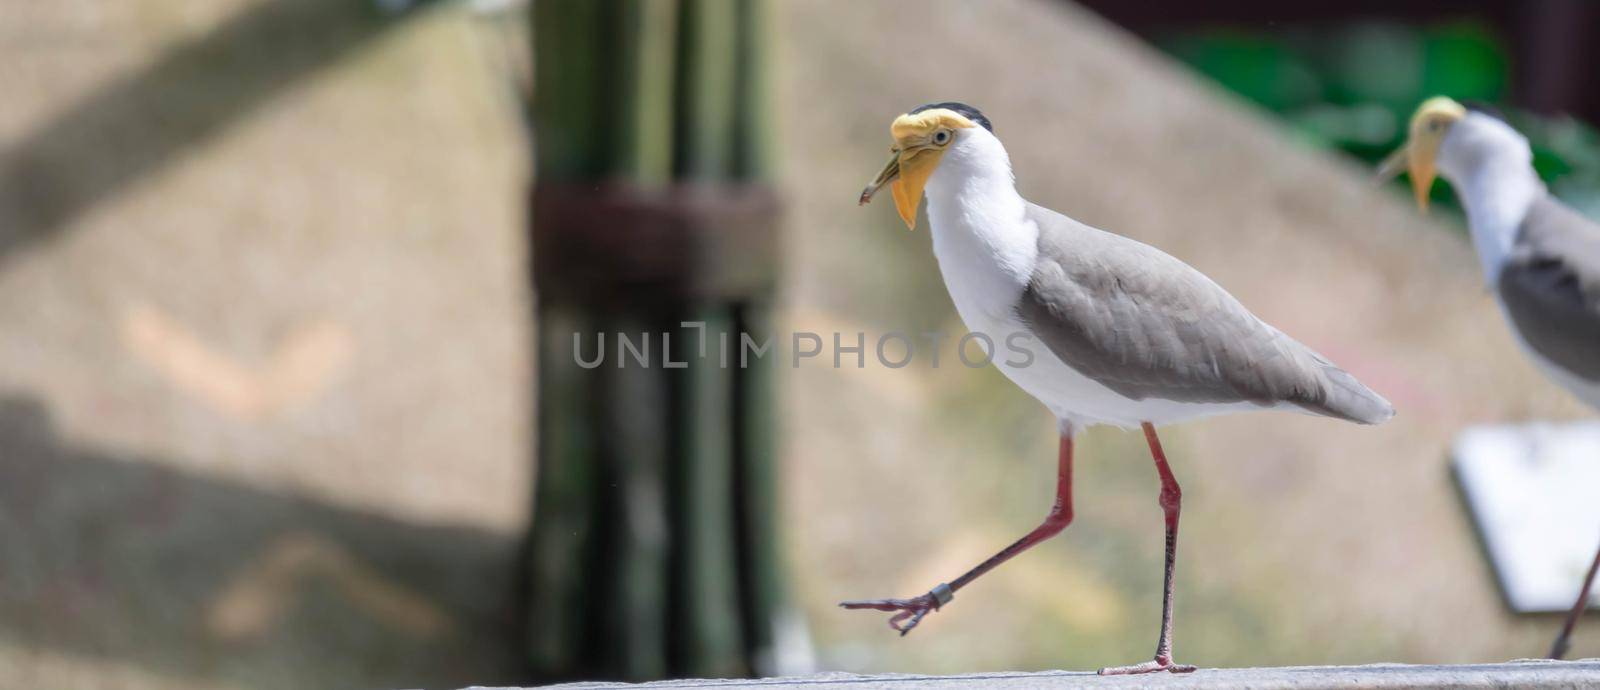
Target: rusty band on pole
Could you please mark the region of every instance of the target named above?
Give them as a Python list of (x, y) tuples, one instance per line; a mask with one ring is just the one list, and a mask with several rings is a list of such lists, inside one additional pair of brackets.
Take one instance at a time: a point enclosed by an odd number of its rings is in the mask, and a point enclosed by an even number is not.
[(772, 188), (757, 184), (682, 184), (658, 187), (581, 184), (537, 184), (533, 193), (532, 248), (535, 285), (542, 303), (591, 304), (703, 298), (742, 300), (770, 295), (776, 283), (780, 205)]

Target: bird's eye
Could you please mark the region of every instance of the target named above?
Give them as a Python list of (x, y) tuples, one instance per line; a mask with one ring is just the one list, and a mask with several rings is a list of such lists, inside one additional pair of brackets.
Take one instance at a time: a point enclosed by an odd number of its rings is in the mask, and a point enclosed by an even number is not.
[(932, 139), (936, 145), (945, 145), (950, 141), (951, 133), (947, 130), (942, 130), (942, 129), (935, 132)]
[(1441, 130), (1443, 125), (1441, 121), (1437, 120), (1433, 120), (1428, 123), (1428, 128), (1430, 131), (1437, 132)]

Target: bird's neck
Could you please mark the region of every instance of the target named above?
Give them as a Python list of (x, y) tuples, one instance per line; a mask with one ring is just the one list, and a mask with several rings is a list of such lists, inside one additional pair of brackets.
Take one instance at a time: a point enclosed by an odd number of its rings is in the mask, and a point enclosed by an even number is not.
[(1439, 158), (1439, 171), (1454, 187), (1465, 208), (1474, 245), (1487, 281), (1494, 284), (1514, 242), (1520, 225), (1534, 202), (1546, 193), (1546, 188), (1533, 169), (1527, 140), (1500, 121), (1473, 113), (1454, 128), (1441, 147)]
[(935, 252), (951, 295), (969, 328), (982, 329), (973, 319), (996, 319), (1009, 312), (1030, 279), (1037, 254), (1038, 230), (1027, 218), (1026, 202), (1016, 190), (1008, 160), (976, 160), (974, 156), (947, 156), (927, 184), (928, 214)]

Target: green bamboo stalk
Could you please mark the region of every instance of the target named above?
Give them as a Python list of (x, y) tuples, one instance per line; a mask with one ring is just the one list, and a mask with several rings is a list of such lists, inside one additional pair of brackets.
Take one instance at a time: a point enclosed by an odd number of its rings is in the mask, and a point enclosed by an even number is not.
[[(778, 490), (776, 409), (778, 371), (774, 354), (762, 359), (751, 358), (747, 367), (740, 369), (735, 398), (737, 518), (741, 548), (741, 603), (747, 653), (759, 675), (771, 675), (778, 672), (773, 663), (776, 656), (776, 626), (783, 616), (785, 603), (782, 545), (778, 516), (782, 514)], [(774, 335), (769, 304), (757, 303), (739, 307), (736, 332), (748, 334), (756, 343), (769, 342)]]
[(603, 3), (586, 0), (541, 0), (535, 3), (531, 15), (536, 48), (533, 111), (539, 130), (536, 146), (536, 170), (541, 181), (549, 182), (592, 179), (604, 173), (605, 129), (603, 99), (599, 88), (606, 64), (598, 40), (603, 30)]
[[(668, 599), (669, 556), (666, 473), (670, 454), (668, 416), (662, 413), (671, 405), (668, 372), (661, 368), (660, 351), (652, 349), (652, 367), (640, 367), (631, 361), (623, 367), (605, 366), (606, 385), (598, 391), (604, 411), (598, 420), (605, 431), (601, 462), (613, 469), (611, 538), (611, 556), (605, 564), (606, 590), (598, 599), (608, 607), (601, 626), (601, 667), (615, 671), (624, 679), (639, 681), (665, 677), (669, 669), (666, 606)], [(651, 348), (660, 347), (658, 334), (664, 330), (658, 320), (624, 316), (614, 321), (615, 332), (645, 334), (655, 340)]]
[[(668, 419), (669, 381), (656, 353), (652, 367), (629, 366), (607, 370), (607, 386), (595, 392), (605, 410), (597, 421), (607, 442), (600, 461), (611, 470), (607, 504), (611, 509), (607, 564), (596, 574), (605, 590), (595, 603), (602, 611), (596, 652), (601, 670), (631, 681), (665, 677), (669, 669), (666, 607), (669, 569), (666, 473), (670, 455)], [(676, 0), (606, 0), (606, 13), (613, 32), (606, 46), (613, 46), (611, 121), (617, 123), (607, 166), (609, 176), (647, 187), (668, 184), (672, 174), (675, 64), (678, 9)], [(658, 320), (617, 313), (613, 332), (661, 334)]]
[(733, 175), (737, 180), (768, 180), (773, 172), (775, 119), (769, 87), (771, 70), (769, 43), (765, 40), (769, 33), (770, 12), (768, 0), (744, 0), (738, 7), (737, 54), (738, 75), (736, 89)]
[(539, 475), (530, 548), (529, 646), (530, 660), (535, 671), (547, 677), (564, 677), (573, 672), (584, 653), (580, 645), (586, 624), (584, 605), (589, 590), (583, 565), (594, 538), (594, 480), (588, 460), (594, 453), (593, 427), (588, 410), (572, 403), (586, 399), (586, 391), (595, 383), (593, 375), (574, 364), (571, 333), (585, 333), (583, 320), (574, 313), (548, 308), (541, 311), (541, 327), (538, 335)]
[[(748, 371), (720, 362), (724, 334), (736, 359), (741, 327), (767, 328), (764, 308), (744, 309), (741, 300), (764, 297), (713, 298), (643, 294), (638, 301), (604, 306), (568, 304), (541, 307), (539, 341), (540, 463), (532, 541), (530, 654), (541, 679), (614, 678), (644, 680), (673, 675), (720, 677), (749, 674), (761, 658), (770, 659), (781, 594), (776, 523), (771, 366)], [(541, 0), (535, 3), (537, 174), (541, 183), (592, 183), (623, 179), (644, 188), (686, 181), (715, 183), (760, 180), (770, 174), (766, 46), (749, 32), (764, 31), (766, 4), (761, 0)], [(675, 332), (673, 359), (690, 361), (685, 369), (665, 369), (659, 336), (652, 337), (652, 367), (616, 366), (615, 333)], [(608, 335), (609, 359), (600, 370), (585, 370), (574, 364), (570, 335), (579, 327)], [(704, 321), (709, 358), (694, 357), (701, 332), (676, 328), (684, 320)]]
[[(682, 636), (682, 670), (688, 677), (727, 677), (747, 674), (741, 630), (739, 564), (736, 544), (733, 428), (734, 369), (718, 366), (720, 340), (732, 332), (733, 320), (729, 306), (707, 305), (694, 308), (693, 319), (704, 323), (704, 336), (708, 342), (707, 358), (695, 359), (681, 374), (681, 439), (678, 490), (678, 510), (681, 529), (680, 628)], [(689, 342), (695, 337), (682, 333), (677, 342)]]
[(736, 0), (683, 0), (680, 76), (680, 119), (679, 178), (714, 181), (727, 179), (733, 171), (733, 144), (735, 128), (738, 58), (736, 32), (738, 28), (738, 8)]
[[(777, 488), (776, 391), (777, 372), (774, 361), (754, 361), (740, 371), (736, 393), (736, 442), (737, 520), (741, 550), (741, 606), (747, 654), (762, 675), (775, 673), (777, 625), (784, 613), (783, 563), (778, 518), (781, 513)], [(776, 125), (769, 92), (770, 56), (768, 42), (769, 3), (764, 0), (744, 0), (738, 7), (736, 104), (733, 177), (748, 182), (768, 179), (772, 173), (774, 131)], [(760, 342), (772, 337), (769, 307), (759, 301), (741, 306), (737, 313), (737, 331), (748, 334)]]
[(669, 181), (672, 173), (674, 107), (679, 9), (677, 0), (612, 0), (620, 4), (615, 39), (618, 53), (616, 82), (619, 90), (617, 105), (618, 139), (613, 169), (640, 184), (663, 184)]
[[(530, 667), (544, 678), (564, 678), (578, 674), (590, 652), (584, 647), (590, 612), (585, 608), (591, 589), (584, 575), (596, 548), (596, 481), (590, 460), (594, 453), (594, 425), (589, 409), (581, 404), (597, 378), (574, 363), (571, 335), (593, 325), (578, 311), (541, 304), (538, 339), (539, 465), (529, 552), (528, 638)], [(602, 28), (600, 5), (583, 0), (553, 0), (534, 4), (532, 32), (536, 43), (534, 117), (539, 127), (535, 166), (541, 184), (589, 178), (601, 172), (603, 133), (597, 78), (602, 66), (595, 38)]]

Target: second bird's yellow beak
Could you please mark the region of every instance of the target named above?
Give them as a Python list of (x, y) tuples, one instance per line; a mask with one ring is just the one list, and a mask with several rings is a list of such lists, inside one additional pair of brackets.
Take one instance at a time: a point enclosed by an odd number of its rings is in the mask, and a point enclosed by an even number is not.
[(1466, 115), (1466, 108), (1448, 97), (1434, 97), (1424, 102), (1412, 117), (1406, 142), (1379, 165), (1378, 174), (1381, 180), (1392, 179), (1403, 171), (1408, 172), (1416, 203), (1421, 211), (1427, 212), (1432, 185), (1437, 176), (1437, 158), (1440, 146), (1451, 125)]
[(1397, 176), (1403, 171), (1408, 172), (1415, 199), (1419, 209), (1425, 213), (1428, 209), (1432, 185), (1437, 176), (1436, 160), (1438, 144), (1437, 140), (1429, 142), (1413, 139), (1395, 151), (1381, 163), (1378, 172), (1380, 179), (1386, 181)]

